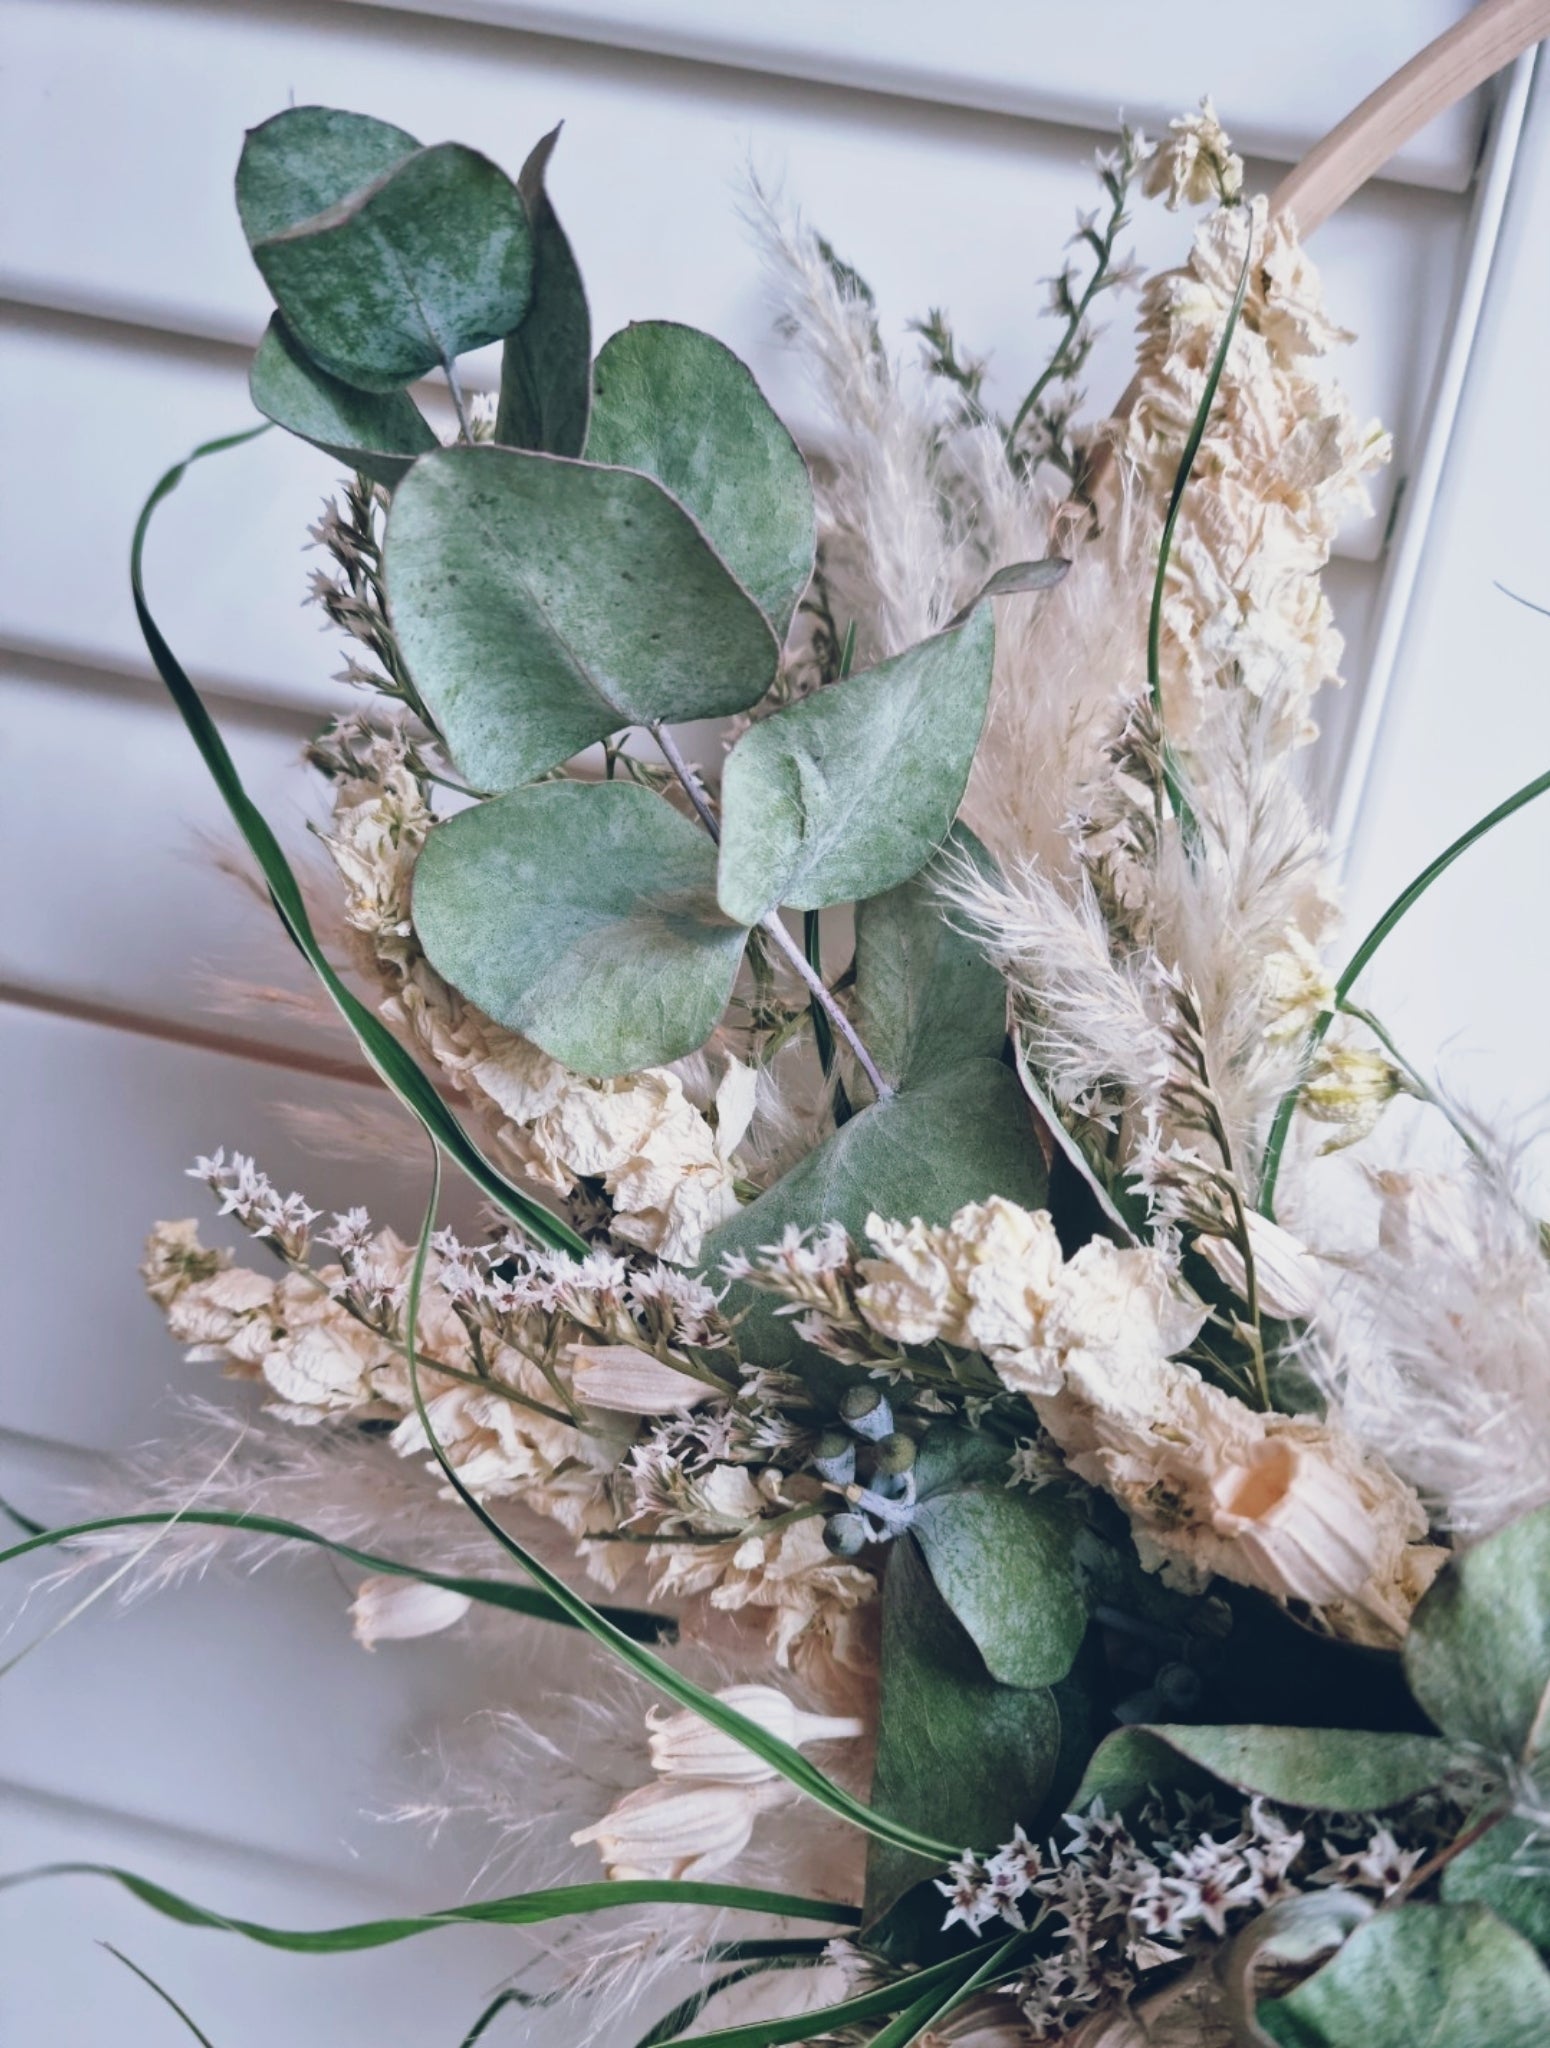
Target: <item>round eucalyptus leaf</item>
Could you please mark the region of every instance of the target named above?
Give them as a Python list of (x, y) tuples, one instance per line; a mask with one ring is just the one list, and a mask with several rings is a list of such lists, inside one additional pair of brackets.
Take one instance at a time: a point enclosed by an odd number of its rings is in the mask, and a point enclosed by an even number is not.
[(525, 314), (505, 340), (495, 434), (499, 444), (580, 457), (586, 438), (591, 392), (591, 327), (585, 289), (571, 247), (546, 191), (545, 174), (561, 130), (557, 127), (535, 145), (517, 178), (517, 188), (526, 209), (533, 237), (534, 259), (531, 298)]
[(1377, 1912), (1351, 1935), (1334, 1957), (1288, 1996), (1259, 2004), (1256, 2021), (1280, 2048), (1541, 2048), (1550, 2038), (1550, 1976), (1526, 1941), (1482, 1908), (1409, 1904)]
[[(883, 1586), (883, 1624), (877, 1758), (871, 1796), (876, 1810), (946, 1840), (986, 1852), (1009, 1838), (1016, 1823), (1034, 1829), (1053, 1778), (1059, 1751), (1060, 1715), (1049, 1689), (1002, 1686), (989, 1676), (973, 1643), (944, 1603), (913, 1541), (906, 1537), (891, 1547)], [(868, 1859), (865, 1911), (869, 1924), (932, 1869), (924, 1860), (884, 1843), (872, 1843)]]
[(272, 318), (249, 369), (249, 389), (256, 408), (275, 423), (386, 486), (394, 485), (417, 456), (439, 445), (435, 434), (406, 392), (368, 393), (334, 378), (308, 358), (277, 314)]
[(1550, 1954), (1550, 1841), (1542, 1828), (1510, 1814), (1460, 1853), (1444, 1868), (1441, 1891), (1447, 1903), (1479, 1902), (1532, 1942), (1544, 1954)]
[(750, 707), (774, 679), (779, 652), (769, 626), (676, 500), (645, 475), (515, 449), (463, 447), (426, 455), (396, 490), (385, 541), (385, 572), (393, 618), (407, 665), (463, 773), (486, 790), (509, 788), (529, 780), (626, 725), (724, 716)]
[[(859, 1034), (885, 1076), (904, 1086), (977, 1056), (999, 1057), (1006, 1037), (1006, 987), (1001, 975), (977, 943), (954, 926), (937, 888), (937, 864), (933, 862), (920, 874), (855, 906), (856, 1009)], [(991, 867), (990, 856), (965, 826), (955, 824), (943, 849), (984, 869)]]
[(726, 913), (751, 926), (779, 905), (811, 910), (875, 896), (915, 874), (947, 836), (963, 793), (986, 713), (994, 653), (994, 624), (989, 606), (976, 610), (967, 621), (860, 675), (817, 691), (749, 728), (729, 754), (722, 786), (722, 839), (717, 888)]
[(991, 1676), (1007, 1686), (1053, 1686), (1069, 1672), (1085, 1635), (1088, 1617), (1072, 1562), (1073, 1517), (1067, 1504), (1050, 1494), (1035, 1494), (1002, 1482), (938, 1494), (919, 1509), (913, 1528), (939, 1594), (980, 1651)]
[(1550, 1745), (1550, 1507), (1543, 1507), (1517, 1520), (1450, 1560), (1417, 1609), (1404, 1649), (1405, 1672), (1417, 1700), (1440, 1729), (1457, 1740), (1477, 1743), (1493, 1755), (1528, 1762)]
[(1251, 1725), (1208, 1726), (1152, 1724), (1143, 1731), (1236, 1789), (1294, 1807), (1347, 1812), (1376, 1812), (1400, 1804), (1437, 1785), (1457, 1758), (1451, 1745), (1439, 1739), (1406, 1733)]
[(561, 781), (528, 787), (456, 814), (432, 831), (414, 871), (412, 919), (431, 965), (479, 1009), (577, 1071), (600, 1079), (671, 1061), (702, 1046), (719, 1021), (731, 993), (747, 934), (721, 917), (714, 898), (712, 848), (703, 833), (654, 792), (634, 784)]
[(1196, 1798), (1214, 1791), (1211, 1775), (1144, 1726), (1124, 1725), (1110, 1731), (1094, 1750), (1071, 1801), (1071, 1811), (1080, 1812), (1099, 1798), (1110, 1815), (1145, 1805), (1155, 1794), (1177, 1789)]
[(287, 109), (247, 132), (236, 175), (236, 205), (249, 246), (284, 232), (339, 204), (421, 149), (418, 139), (392, 124), (350, 111), (314, 105)]
[(586, 450), (588, 460), (642, 470), (662, 483), (693, 514), (724, 561), (760, 606), (783, 641), (797, 603), (812, 577), (816, 537), (815, 514), (807, 465), (746, 366), (725, 346), (700, 330), (667, 321), (633, 323), (610, 338), (599, 353), (593, 372), (593, 406)]
[(529, 301), (533, 256), (529, 218), (516, 187), (500, 168), (472, 149), (449, 143), (415, 151), (366, 184), (318, 212), (252, 242), (253, 256), (289, 326), (310, 356), (332, 374), (367, 390), (393, 390), (472, 349), (502, 338), (521, 321)]

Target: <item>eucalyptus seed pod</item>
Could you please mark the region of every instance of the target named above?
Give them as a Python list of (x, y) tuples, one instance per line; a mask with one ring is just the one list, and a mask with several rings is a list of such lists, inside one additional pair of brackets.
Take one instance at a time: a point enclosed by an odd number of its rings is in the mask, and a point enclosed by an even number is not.
[(876, 1475), (890, 1477), (899, 1476), (911, 1470), (916, 1463), (917, 1449), (914, 1440), (900, 1432), (895, 1431), (878, 1442), (874, 1455), (874, 1471)]
[(832, 1555), (843, 1558), (856, 1556), (867, 1545), (868, 1535), (866, 1526), (860, 1514), (846, 1511), (831, 1516), (825, 1523), (823, 1530), (823, 1542)]
[(815, 1468), (822, 1477), (836, 1484), (846, 1485), (854, 1480), (856, 1471), (856, 1445), (854, 1440), (840, 1429), (827, 1429), (820, 1434), (814, 1446), (812, 1460)]
[(875, 1382), (864, 1382), (848, 1389), (839, 1403), (840, 1416), (849, 1429), (865, 1440), (876, 1443), (893, 1432), (893, 1415), (886, 1393)]

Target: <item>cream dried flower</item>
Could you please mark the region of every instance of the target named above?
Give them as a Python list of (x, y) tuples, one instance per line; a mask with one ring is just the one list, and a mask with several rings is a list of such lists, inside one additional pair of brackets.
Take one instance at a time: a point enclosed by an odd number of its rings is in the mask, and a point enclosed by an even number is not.
[(573, 1393), (585, 1405), (644, 1418), (686, 1413), (710, 1399), (714, 1391), (708, 1384), (630, 1345), (598, 1346), (576, 1343), (567, 1347)]
[(1162, 197), (1170, 210), (1212, 203), (1236, 204), (1243, 190), (1243, 167), (1216, 115), (1210, 96), (1202, 98), (1198, 112), (1171, 120), (1170, 139), (1158, 146), (1144, 174), (1143, 191), (1148, 197)]
[(461, 1620), (471, 1608), (471, 1599), (455, 1591), (403, 1577), (377, 1574), (362, 1580), (350, 1611), (354, 1638), (364, 1648), (373, 1650), (379, 1641), (413, 1639), (439, 1632)]
[(784, 1803), (791, 1795), (783, 1779), (772, 1784), (696, 1783), (652, 1783), (625, 1794), (603, 1819), (572, 1834), (573, 1844), (596, 1843), (610, 1880), (679, 1880), (706, 1877), (734, 1862), (748, 1845), (758, 1814)]
[[(655, 1706), (647, 1713), (651, 1765), (661, 1777), (722, 1782), (765, 1782), (778, 1776), (773, 1767), (736, 1739), (721, 1732), (699, 1714), (688, 1710), (672, 1713)], [(776, 1687), (746, 1683), (721, 1689), (714, 1697), (748, 1717), (769, 1734), (799, 1749), (813, 1743), (859, 1739), (865, 1732), (864, 1724), (854, 1717), (813, 1714), (801, 1709)]]

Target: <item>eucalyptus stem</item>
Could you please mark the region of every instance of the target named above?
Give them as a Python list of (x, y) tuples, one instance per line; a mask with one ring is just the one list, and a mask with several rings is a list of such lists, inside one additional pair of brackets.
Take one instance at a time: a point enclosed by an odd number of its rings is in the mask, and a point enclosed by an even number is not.
[[(844, 1040), (870, 1084), (878, 1101), (890, 1100), (895, 1091), (882, 1076), (844, 1010), (785, 927), (777, 909), (763, 917), (759, 926), (800, 978), (839, 1036)], [(680, 749), (669, 728), (654, 721), (647, 728), (681, 784), (713, 843), (720, 844), (719, 826), (707, 792)]]

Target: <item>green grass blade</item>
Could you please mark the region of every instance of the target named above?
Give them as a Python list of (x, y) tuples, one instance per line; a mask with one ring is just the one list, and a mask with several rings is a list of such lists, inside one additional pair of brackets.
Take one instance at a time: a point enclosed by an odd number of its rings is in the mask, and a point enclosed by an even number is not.
[[(578, 1625), (572, 1615), (537, 1588), (505, 1581), (446, 1575), (357, 1548), (280, 1518), (253, 1513), (189, 1509), (121, 1515), (46, 1530), (36, 1525), (37, 1533), (1, 1552), (0, 1565), (41, 1550), (100, 1533), (138, 1527), (203, 1526), (233, 1529), (310, 1545), (375, 1573), (402, 1577), (461, 1594), (478, 1603), (573, 1627)], [(640, 1642), (671, 1640), (676, 1634), (676, 1624), (668, 1617), (653, 1616), (628, 1608), (598, 1609), (621, 1632)]]
[(143, 578), (144, 545), (155, 510), (177, 487), (193, 462), (244, 444), (269, 429), (263, 425), (201, 445), (160, 479), (143, 507), (135, 526), (130, 559), (132, 593), (138, 621), (151, 657), (232, 816), (262, 872), (278, 915), (353, 1032), (372, 1068), (433, 1139), (500, 1209), (541, 1244), (583, 1258), (588, 1249), (584, 1241), (540, 1204), (511, 1185), (479, 1150), (416, 1063), (387, 1029), (345, 985), (328, 960), (311, 927), (300, 888), (272, 830), (245, 790), (230, 754), (205, 705), (159, 629), (146, 601)]
[(406, 1298), (406, 1362), (415, 1409), (429, 1446), (452, 1491), (530, 1578), (619, 1661), (679, 1705), (690, 1710), (744, 1746), (817, 1803), (872, 1835), (942, 1864), (961, 1854), (963, 1848), (935, 1840), (877, 1813), (838, 1786), (798, 1751), (693, 1683), (644, 1646), (630, 1640), (582, 1596), (570, 1589), (500, 1525), (464, 1484), (434, 1432), (421, 1391), (414, 1334), (417, 1327), (418, 1307), (439, 1200), (441, 1158), (433, 1151), (431, 1195), (421, 1227)]
[(1164, 781), (1170, 804), (1187, 835), (1193, 838), (1193, 822), (1168, 741), (1161, 686), (1161, 631), (1165, 581), (1180, 507), (1200, 448), (1242, 309), (1251, 272), (1253, 245), (1253, 218), (1245, 209), (1250, 232), (1237, 287), (1204, 387), (1202, 395), (1175, 477), (1162, 530), (1148, 626), (1147, 663), (1149, 691), (1162, 749)]
[(867, 2048), (911, 2048), (927, 2030), (962, 2006), (978, 1991), (1004, 1981), (1015, 1966), (1015, 1957), (1028, 1946), (1029, 1935), (1019, 1933), (1000, 1945), (979, 1969), (972, 1970), (973, 1955), (957, 1959), (959, 1970), (958, 1980), (943, 1991), (932, 1988), (873, 2037)]
[(604, 1881), (558, 1887), (463, 1905), (420, 1915), (405, 1915), (316, 1930), (291, 1930), (210, 1911), (168, 1889), (117, 1866), (70, 1860), (0, 1877), (0, 1890), (52, 1877), (93, 1876), (112, 1881), (158, 1913), (185, 1926), (235, 1933), (260, 1945), (299, 1954), (341, 1954), (384, 1947), (444, 1927), (458, 1925), (532, 1926), (603, 1910), (644, 1905), (703, 1906), (848, 1925), (859, 1923), (858, 1910), (816, 1899), (757, 1888), (697, 1881), (661, 1880)]
[(532, 1996), (509, 1986), (495, 1996), (479, 2015), (460, 2043), (458, 2048), (473, 2048), (484, 2036), (497, 2017), (504, 2011), (514, 2005), (527, 2009), (546, 2003), (545, 1999)]
[[(1362, 972), (1404, 917), (1458, 858), (1494, 828), (1550, 790), (1550, 770), (1520, 788), (1455, 839), (1397, 895), (1362, 940), (1336, 983), (1334, 1007), (1319, 1014), (1308, 1034), (1306, 1057), (1311, 1060)], [(1300, 1083), (1281, 1098), (1267, 1142), (1261, 1179), (1259, 1208), (1265, 1216), (1272, 1218), (1275, 1189), (1290, 1126), (1304, 1084)]]
[(150, 1988), (177, 2017), (191, 2036), (205, 2048), (213, 2048), (213, 2044), (183, 2007), (147, 1971), (110, 1943), (104, 1941), (100, 1945), (111, 1955)]
[[(692, 2048), (786, 2048), (786, 2044), (804, 2044), (817, 2036), (900, 2012), (902, 2008), (934, 2010), (934, 2002), (973, 1972), (972, 1956), (959, 1956), (827, 2007), (792, 2016), (752, 2022), (692, 2037)], [(662, 2036), (663, 2048), (690, 2048), (689, 2041)]]

